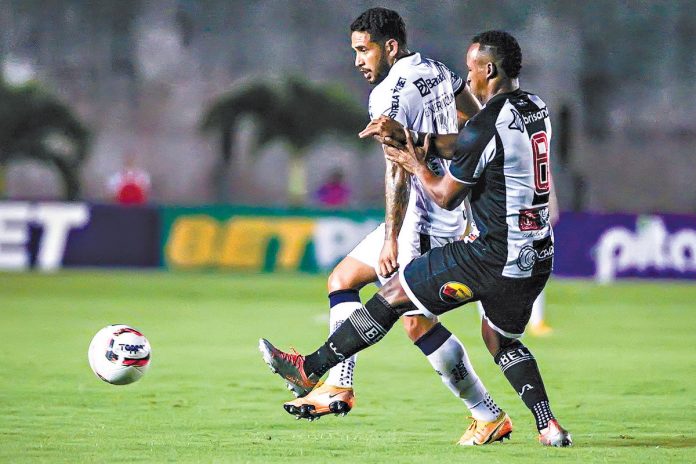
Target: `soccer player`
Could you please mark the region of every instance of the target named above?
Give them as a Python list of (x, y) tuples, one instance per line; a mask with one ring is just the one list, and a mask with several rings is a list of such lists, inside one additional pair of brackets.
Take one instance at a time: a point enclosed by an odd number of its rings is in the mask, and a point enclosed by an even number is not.
[[(547, 106), (538, 96), (520, 90), (518, 78), (522, 61), (521, 50), (516, 40), (507, 32), (489, 31), (475, 36), (467, 52), (468, 83), (472, 93), (485, 105), (457, 136), (435, 136), (442, 139), (437, 146), (441, 156), (453, 158), (445, 177), (436, 177), (427, 167), (425, 155), (431, 147), (429, 134), (422, 148), (415, 148), (411, 132), (403, 131), (407, 149), (387, 148), (386, 156), (416, 176), (430, 197), (441, 207), (453, 209), (470, 194), (471, 206), (479, 234), (472, 239), (458, 241), (433, 249), (409, 263), (372, 298), (345, 321), (318, 350), (307, 356), (283, 353), (265, 340), (260, 341), (264, 358), (279, 375), (301, 388), (312, 388), (326, 370), (350, 356), (378, 342), (412, 303), (439, 315), (468, 302), (482, 300), (485, 313), (481, 326), (484, 342), (505, 376), (534, 416), (541, 445), (566, 447), (572, 444), (571, 436), (555, 419), (534, 355), (519, 340), (529, 319), (533, 302), (544, 287), (552, 269), (554, 246), (548, 210), (548, 197), (550, 188), (549, 147), (551, 129)], [(385, 136), (378, 120), (373, 126), (372, 135)]]
[[(461, 119), (467, 119), (480, 110), (480, 105), (467, 90), (464, 81), (441, 63), (410, 52), (407, 48), (405, 24), (397, 12), (383, 8), (372, 8), (361, 14), (351, 25), (351, 40), (355, 55), (355, 65), (369, 83), (375, 86), (369, 97), (369, 111), (371, 119), (384, 114), (414, 131), (454, 134), (458, 132), (458, 107), (462, 112)], [(418, 180), (414, 179), (399, 166), (387, 160), (386, 179), (386, 222), (369, 234), (335, 267), (328, 280), (330, 311), (330, 333), (361, 306), (358, 290), (372, 281), (383, 285), (395, 271), (431, 248), (456, 240), (464, 232), (465, 226), (462, 207), (449, 211), (438, 206), (428, 197)], [(472, 367), (465, 348), (457, 338), (447, 330), (426, 307), (413, 308), (405, 312), (403, 322), (408, 335), (422, 351), (447, 387), (468, 406), (474, 421), (459, 442), (463, 445), (479, 445), (499, 440), (511, 433), (511, 420), (493, 401)], [(302, 397), (284, 404), (287, 413), (312, 420), (328, 413), (346, 414), (354, 405), (353, 376), (356, 359), (351, 355), (330, 370), (326, 382), (310, 392), (294, 389)], [(443, 176), (446, 165), (441, 158), (429, 160), (429, 170)]]

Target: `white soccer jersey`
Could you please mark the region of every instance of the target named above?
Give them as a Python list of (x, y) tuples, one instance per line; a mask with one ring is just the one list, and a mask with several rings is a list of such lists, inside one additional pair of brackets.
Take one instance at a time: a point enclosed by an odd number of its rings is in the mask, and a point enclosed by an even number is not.
[[(421, 56), (418, 52), (400, 59), (393, 65), (385, 79), (372, 90), (369, 100), (369, 112), (371, 120), (383, 114), (398, 121), (408, 129), (424, 133), (450, 134), (458, 131), (455, 95), (464, 88), (464, 80), (441, 63)], [(402, 228), (412, 228), (422, 233), (434, 236), (449, 237), (462, 234), (465, 228), (463, 217), (463, 205), (452, 211), (440, 208), (432, 200), (416, 177), (412, 176), (410, 198)], [(429, 161), (429, 168), (438, 175), (444, 175), (448, 166), (448, 161), (437, 158)]]

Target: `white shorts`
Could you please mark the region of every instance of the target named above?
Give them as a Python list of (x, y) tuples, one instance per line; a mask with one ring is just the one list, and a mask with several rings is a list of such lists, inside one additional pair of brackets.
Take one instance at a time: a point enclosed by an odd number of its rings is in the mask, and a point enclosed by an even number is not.
[[(415, 230), (402, 228), (398, 237), (398, 254), (397, 261), (399, 265), (399, 269), (403, 269), (409, 262), (425, 253), (432, 248), (443, 246), (458, 239), (458, 237), (436, 237), (422, 234)], [(382, 277), (379, 273), (379, 257), (384, 243), (385, 229), (385, 224), (383, 223), (370, 233), (347, 255), (373, 268), (377, 274), (378, 280), (374, 282), (379, 288), (398, 273), (388, 278)], [(403, 314), (406, 315), (422, 315), (432, 319), (437, 317), (425, 309), (416, 309)]]

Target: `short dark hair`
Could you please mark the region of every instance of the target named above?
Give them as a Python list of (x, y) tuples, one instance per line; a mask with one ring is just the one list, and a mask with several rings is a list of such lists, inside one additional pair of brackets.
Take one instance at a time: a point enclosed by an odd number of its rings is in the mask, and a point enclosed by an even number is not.
[(376, 42), (383, 42), (390, 39), (396, 40), (401, 46), (405, 46), (407, 42), (406, 26), (403, 20), (396, 11), (379, 7), (375, 7), (365, 11), (353, 21), (350, 27), (351, 32), (366, 32), (370, 34), (372, 40)]
[(473, 37), (472, 43), (478, 43), (482, 46), (486, 46), (494, 48), (495, 59), (501, 59), (501, 66), (508, 77), (515, 78), (519, 76), (522, 65), (522, 54), (521, 49), (516, 39), (510, 34), (503, 31), (491, 30), (479, 34)]

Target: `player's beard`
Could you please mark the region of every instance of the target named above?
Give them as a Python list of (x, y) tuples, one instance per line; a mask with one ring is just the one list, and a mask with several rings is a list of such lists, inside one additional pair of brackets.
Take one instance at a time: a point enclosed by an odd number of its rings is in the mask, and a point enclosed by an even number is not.
[(375, 78), (373, 82), (370, 82), (371, 85), (375, 86), (382, 82), (387, 76), (389, 72), (390, 68), (386, 55), (382, 54), (379, 61), (375, 67), (373, 73)]

